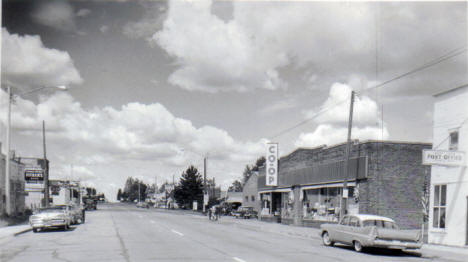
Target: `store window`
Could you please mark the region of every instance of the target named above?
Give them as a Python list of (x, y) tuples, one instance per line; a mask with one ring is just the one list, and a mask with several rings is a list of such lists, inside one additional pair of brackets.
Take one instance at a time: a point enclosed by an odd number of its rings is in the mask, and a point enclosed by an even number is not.
[(247, 196), (245, 196), (245, 201), (248, 202), (249, 201), (249, 197)]
[(251, 201), (254, 202), (255, 200), (255, 196), (253, 194), (251, 197)]
[(447, 189), (447, 185), (435, 185), (434, 188), (434, 198), (433, 219), (433, 228), (439, 228), (444, 229), (445, 227), (446, 215), (446, 201)]
[(451, 132), (450, 133), (450, 139), (449, 150), (454, 150), (454, 151), (458, 150), (458, 130)]
[[(324, 221), (338, 221), (340, 206), (342, 187), (325, 187), (314, 189), (304, 190), (303, 207), (304, 218), (308, 219)], [(354, 187), (349, 187), (349, 194), (352, 195), (354, 191)]]

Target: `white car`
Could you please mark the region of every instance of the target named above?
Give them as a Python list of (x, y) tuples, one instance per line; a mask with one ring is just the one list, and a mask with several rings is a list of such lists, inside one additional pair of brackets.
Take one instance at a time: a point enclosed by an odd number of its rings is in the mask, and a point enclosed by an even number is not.
[(62, 208), (64, 207), (56, 206), (55, 207), (43, 208), (36, 210), (29, 218), (29, 222), (32, 228), (34, 233), (38, 232), (40, 230), (47, 228), (61, 228), (64, 230), (68, 230), (72, 222), (72, 218), (69, 210)]

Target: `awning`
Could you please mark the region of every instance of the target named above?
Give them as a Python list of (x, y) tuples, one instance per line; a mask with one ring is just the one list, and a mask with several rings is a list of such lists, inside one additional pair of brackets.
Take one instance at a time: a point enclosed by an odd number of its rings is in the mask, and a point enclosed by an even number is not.
[[(315, 189), (320, 188), (325, 188), (338, 187), (342, 187), (343, 185), (343, 183), (341, 182), (338, 183), (324, 184), (315, 185), (301, 186), (301, 190)], [(348, 181), (347, 186), (356, 186), (356, 183), (354, 182), (349, 182)]]
[(290, 192), (293, 190), (290, 188), (279, 188), (281, 189), (276, 189), (262, 190), (257, 193), (261, 194), (265, 193), (278, 192)]

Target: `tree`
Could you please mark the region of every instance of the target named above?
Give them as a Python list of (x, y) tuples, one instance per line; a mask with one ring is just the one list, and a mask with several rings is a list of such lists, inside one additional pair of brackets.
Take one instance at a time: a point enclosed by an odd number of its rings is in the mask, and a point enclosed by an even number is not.
[(243, 187), (242, 183), (238, 180), (235, 180), (232, 184), (228, 189), (228, 192), (241, 192), (243, 191)]
[(175, 187), (174, 192), (174, 197), (178, 205), (182, 207), (189, 208), (193, 208), (193, 201), (197, 201), (201, 204), (203, 197), (203, 183), (202, 178), (198, 171), (194, 166), (189, 166), (186, 171), (182, 173), (179, 184)]
[(117, 195), (117, 200), (120, 201), (122, 197), (122, 191), (123, 190), (119, 189)]
[(244, 170), (243, 173), (243, 183), (244, 185), (253, 173), (252, 168), (248, 165), (246, 165)]
[(252, 167), (252, 171), (257, 172), (258, 172), (260, 167), (264, 166), (265, 162), (266, 162), (266, 158), (264, 156), (260, 156), (262, 157), (259, 157), (256, 161), (255, 165)]

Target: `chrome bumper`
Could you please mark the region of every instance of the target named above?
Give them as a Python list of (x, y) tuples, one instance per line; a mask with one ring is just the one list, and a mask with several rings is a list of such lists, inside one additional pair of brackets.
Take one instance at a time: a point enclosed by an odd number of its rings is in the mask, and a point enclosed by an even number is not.
[(374, 240), (371, 246), (376, 247), (380, 247), (394, 249), (418, 249), (422, 247), (422, 242), (406, 242), (395, 240), (383, 240), (378, 239)]

